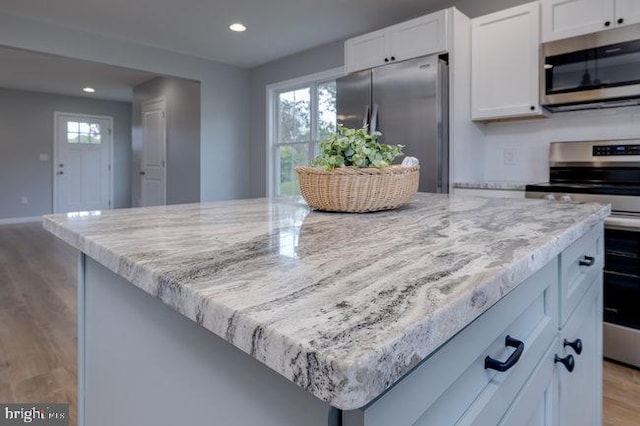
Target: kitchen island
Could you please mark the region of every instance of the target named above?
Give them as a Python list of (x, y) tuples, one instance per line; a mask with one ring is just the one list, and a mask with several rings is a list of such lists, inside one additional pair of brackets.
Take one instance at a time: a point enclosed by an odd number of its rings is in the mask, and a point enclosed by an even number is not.
[[(80, 425), (282, 425), (439, 424), (427, 419), (448, 418), (452, 424), (461, 417), (448, 408), (450, 398), (461, 413), (469, 416), (483, 391), (506, 378), (514, 393), (499, 405), (501, 419), (518, 392), (524, 392), (542, 362), (543, 354), (553, 349), (570, 315), (587, 295), (598, 286), (572, 284), (563, 294), (563, 274), (591, 283), (601, 274), (602, 223), (610, 208), (595, 204), (574, 205), (534, 200), (507, 200), (420, 194), (409, 205), (394, 211), (363, 214), (313, 213), (301, 202), (259, 199), (48, 216), (44, 220), (45, 228), (79, 250), (79, 388)], [(481, 382), (463, 375), (481, 355), (474, 353), (477, 347), (496, 357), (532, 365), (498, 374), (494, 368), (481, 368)], [(510, 325), (542, 343), (505, 348), (505, 327)], [(458, 398), (455, 389), (461, 379), (480, 384), (474, 395)], [(432, 395), (415, 404), (402, 394), (416, 396), (412, 386), (428, 388)], [(598, 347), (584, 348), (597, 357)], [(393, 415), (393, 424), (383, 417)]]

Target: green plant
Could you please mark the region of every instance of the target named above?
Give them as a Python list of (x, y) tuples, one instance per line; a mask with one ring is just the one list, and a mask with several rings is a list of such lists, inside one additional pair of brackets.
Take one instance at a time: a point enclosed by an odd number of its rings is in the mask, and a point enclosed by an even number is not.
[(381, 168), (389, 166), (393, 160), (402, 154), (403, 145), (397, 145), (379, 144), (376, 139), (381, 136), (381, 132), (375, 132), (371, 134), (367, 133), (366, 129), (354, 129), (346, 128), (339, 124), (336, 133), (320, 143), (320, 149), (321, 153), (312, 161), (312, 165), (324, 168), (329, 171), (337, 167), (343, 167), (347, 166), (363, 168), (364, 167), (372, 167)]

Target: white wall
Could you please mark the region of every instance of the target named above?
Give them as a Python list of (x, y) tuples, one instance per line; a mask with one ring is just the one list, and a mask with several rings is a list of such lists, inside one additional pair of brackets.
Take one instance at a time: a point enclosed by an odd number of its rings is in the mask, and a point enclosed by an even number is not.
[[(63, 112), (111, 116), (113, 120), (113, 151), (114, 155), (113, 170), (113, 204), (115, 208), (130, 207), (131, 126), (131, 103), (107, 101), (70, 96), (57, 95), (17, 90), (0, 89), (0, 219), (41, 216), (52, 212), (54, 121), (54, 112)], [(49, 156), (47, 161), (40, 161), (40, 153)], [(28, 204), (21, 204), (21, 197), (27, 197)]]
[(247, 197), (249, 191), (249, 179), (246, 166), (249, 150), (249, 71), (244, 69), (151, 47), (66, 28), (6, 13), (0, 13), (0, 41), (2, 45), (142, 70), (201, 82), (201, 102), (200, 192), (202, 201)]
[[(484, 141), (478, 141), (484, 148), (484, 174), (477, 176), (475, 180), (528, 182), (532, 183), (548, 181), (549, 176), (548, 161), (549, 142), (585, 140), (640, 138), (640, 106), (614, 109), (565, 112), (552, 114), (549, 118), (506, 123), (492, 123), (486, 125)], [(504, 165), (504, 148), (514, 150), (517, 164), (510, 166)]]

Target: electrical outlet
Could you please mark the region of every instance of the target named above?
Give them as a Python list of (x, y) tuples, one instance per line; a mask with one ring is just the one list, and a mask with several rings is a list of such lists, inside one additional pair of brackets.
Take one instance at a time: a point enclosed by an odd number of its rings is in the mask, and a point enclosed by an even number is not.
[(503, 161), (504, 165), (509, 166), (513, 166), (517, 165), (517, 159), (516, 150), (512, 148), (504, 148), (503, 151)]
[(20, 201), (21, 204), (28, 204), (29, 201), (27, 196), (21, 196)]
[(42, 162), (48, 162), (49, 160), (49, 155), (45, 153), (41, 153), (39, 156), (39, 160)]

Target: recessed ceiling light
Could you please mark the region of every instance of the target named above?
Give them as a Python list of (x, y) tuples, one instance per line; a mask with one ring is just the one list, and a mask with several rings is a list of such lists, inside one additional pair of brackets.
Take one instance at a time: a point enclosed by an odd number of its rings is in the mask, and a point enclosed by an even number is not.
[(95, 89), (91, 87), (84, 87), (82, 90), (87, 93), (94, 93), (95, 91)]
[(234, 23), (229, 26), (230, 31), (231, 30), (237, 32), (243, 32), (247, 29), (246, 28), (243, 24), (239, 23)]

